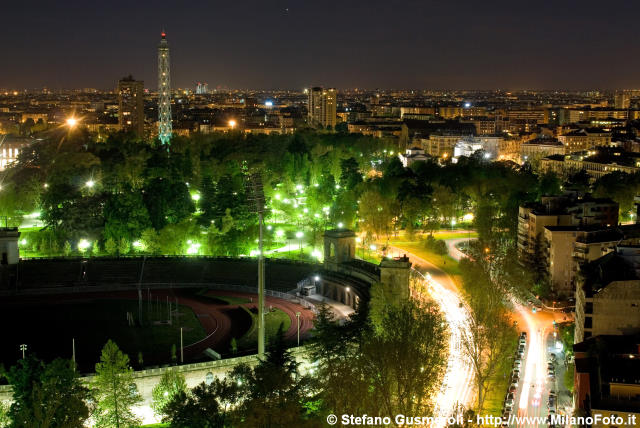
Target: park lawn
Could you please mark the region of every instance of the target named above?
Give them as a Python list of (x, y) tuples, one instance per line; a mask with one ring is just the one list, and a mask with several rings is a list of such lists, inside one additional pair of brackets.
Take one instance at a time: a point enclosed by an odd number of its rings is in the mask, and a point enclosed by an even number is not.
[(170, 423), (156, 423), (158, 424), (153, 424), (143, 425), (138, 428), (166, 428), (170, 427)]
[(477, 238), (478, 236), (477, 232), (473, 232), (469, 233), (460, 231), (458, 232), (454, 231), (438, 231), (433, 234), (436, 239), (446, 240), (451, 239), (460, 239)]
[(484, 403), (484, 413), (496, 416), (502, 416), (502, 410), (505, 397), (510, 384), (510, 379), (508, 374), (505, 378), (501, 374), (494, 377), (489, 380), (490, 384)]
[(433, 264), (450, 275), (458, 287), (462, 287), (462, 280), (461, 273), (458, 262), (448, 255), (444, 255), (444, 256), (437, 254), (431, 250), (424, 247), (424, 243), (421, 241), (390, 240), (390, 245), (403, 249)]
[[(279, 327), (283, 323), (283, 332), (285, 332), (291, 327), (291, 320), (285, 312), (277, 308), (272, 311), (268, 311), (265, 313), (266, 341), (268, 343), (275, 337)], [(257, 315), (245, 307), (252, 317), (252, 326), (237, 342), (238, 350), (247, 350), (256, 348), (258, 336), (257, 331)]]

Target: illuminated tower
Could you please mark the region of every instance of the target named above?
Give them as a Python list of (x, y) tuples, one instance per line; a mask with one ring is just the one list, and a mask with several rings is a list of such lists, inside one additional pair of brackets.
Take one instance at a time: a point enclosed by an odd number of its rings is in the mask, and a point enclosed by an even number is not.
[(169, 144), (172, 133), (171, 110), (171, 96), (170, 73), (170, 61), (168, 44), (164, 30), (161, 34), (161, 40), (158, 49), (158, 110), (159, 138), (163, 144)]

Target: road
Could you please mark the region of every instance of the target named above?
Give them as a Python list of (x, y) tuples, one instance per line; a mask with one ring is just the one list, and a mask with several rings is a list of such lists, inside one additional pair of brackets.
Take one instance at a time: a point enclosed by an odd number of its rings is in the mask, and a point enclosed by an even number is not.
[[(553, 321), (560, 322), (566, 319), (566, 315), (559, 312), (533, 310), (514, 301), (512, 315), (520, 330), (528, 332), (520, 379), (516, 393), (513, 408), (513, 415), (523, 417), (537, 417), (546, 418), (549, 413), (547, 404), (550, 391), (558, 392), (558, 385), (562, 386), (562, 380), (549, 379), (547, 375), (547, 366), (550, 352), (555, 350), (555, 341), (553, 336), (554, 326)], [(449, 324), (454, 326), (450, 347), (453, 354), (459, 344), (453, 343), (459, 341), (459, 334), (464, 334), (466, 315), (460, 305), (462, 299), (455, 283), (446, 273), (427, 261), (399, 247), (391, 247), (392, 252), (400, 254), (404, 253), (409, 257), (415, 268), (426, 276), (430, 276), (430, 294), (440, 305)], [(474, 397), (474, 392), (469, 386), (472, 382), (472, 371), (465, 372), (467, 365), (458, 349), (449, 362), (446, 378), (437, 402), (440, 415), (445, 407), (450, 409), (457, 403), (468, 405)], [(450, 256), (458, 261), (466, 255), (455, 246), (462, 242), (467, 242), (470, 238), (453, 238), (446, 241)], [(510, 426), (525, 427), (538, 427), (539, 422), (534, 421), (530, 423), (510, 424)]]
[(434, 412), (436, 416), (449, 417), (460, 404), (468, 408), (474, 398), (473, 383), (473, 374), (471, 366), (463, 354), (462, 349), (461, 337), (465, 332), (468, 325), (468, 313), (460, 298), (458, 289), (452, 278), (439, 268), (424, 259), (397, 247), (389, 247), (392, 252), (400, 252), (407, 255), (419, 277), (426, 286), (429, 294), (439, 305), (450, 328), (449, 349), (449, 358), (443, 383), (436, 400), (436, 408)]

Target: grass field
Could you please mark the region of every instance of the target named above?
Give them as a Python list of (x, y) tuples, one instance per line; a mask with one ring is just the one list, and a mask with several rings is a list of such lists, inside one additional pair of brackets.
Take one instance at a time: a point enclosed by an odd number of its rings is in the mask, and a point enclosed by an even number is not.
[(496, 416), (501, 416), (503, 404), (510, 382), (510, 373), (506, 373), (506, 375), (501, 374), (490, 379), (489, 381), (490, 385), (484, 402), (484, 413)]
[(470, 233), (461, 231), (457, 231), (453, 230), (454, 231), (438, 231), (433, 234), (436, 239), (446, 240), (449, 239), (460, 239), (477, 238), (478, 236), (477, 232), (472, 232)]
[(425, 248), (423, 241), (406, 241), (402, 237), (396, 240), (391, 240), (390, 244), (413, 254), (433, 264), (444, 271), (451, 276), (458, 286), (462, 286), (461, 272), (457, 261), (448, 255), (443, 256), (436, 253), (429, 249)]
[[(101, 349), (110, 338), (129, 356), (133, 366), (138, 368), (138, 353), (142, 352), (144, 366), (171, 363), (171, 346), (180, 347), (180, 327), (183, 327), (184, 345), (198, 341), (205, 337), (205, 332), (192, 310), (188, 307), (179, 305), (171, 325), (160, 325), (153, 322), (167, 319), (166, 305), (143, 305), (143, 325), (128, 326), (127, 313), (138, 319), (138, 304), (136, 300), (88, 299), (84, 301), (53, 304), (23, 305), (8, 305), (0, 308), (0, 319), (4, 325), (10, 325), (19, 319), (22, 325), (19, 334), (8, 328), (4, 336), (4, 341), (17, 351), (20, 343), (26, 343), (30, 352), (35, 352), (40, 358), (51, 359), (58, 357), (71, 357), (72, 340), (75, 339), (76, 359), (82, 371), (93, 371), (95, 363), (99, 360)], [(4, 365), (11, 365), (15, 363), (15, 358), (10, 351), (2, 354)]]
[(240, 305), (252, 302), (250, 298), (222, 295), (216, 294), (216, 292), (212, 290), (206, 290), (206, 289), (196, 294), (211, 300), (213, 304), (214, 303), (218, 304), (235, 305)]
[[(268, 344), (275, 336), (281, 324), (283, 325), (283, 331), (287, 331), (291, 325), (291, 320), (286, 313), (279, 309), (275, 309), (272, 311), (265, 313), (266, 340)], [(238, 350), (245, 350), (257, 348), (257, 314), (245, 308), (251, 315), (252, 319), (252, 327), (241, 338), (237, 340)]]

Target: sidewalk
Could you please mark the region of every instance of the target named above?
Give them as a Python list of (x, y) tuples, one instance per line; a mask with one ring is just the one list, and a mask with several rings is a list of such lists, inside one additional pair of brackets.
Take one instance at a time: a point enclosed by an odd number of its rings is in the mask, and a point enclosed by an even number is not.
[(557, 397), (556, 412), (560, 415), (571, 415), (573, 400), (571, 392), (566, 388), (564, 379), (567, 368), (566, 355), (563, 348), (563, 351), (558, 351), (555, 346), (556, 339), (554, 337), (551, 331), (547, 337), (547, 357), (551, 352), (556, 355), (555, 371), (556, 375), (554, 383), (555, 384), (554, 389), (556, 391)]

